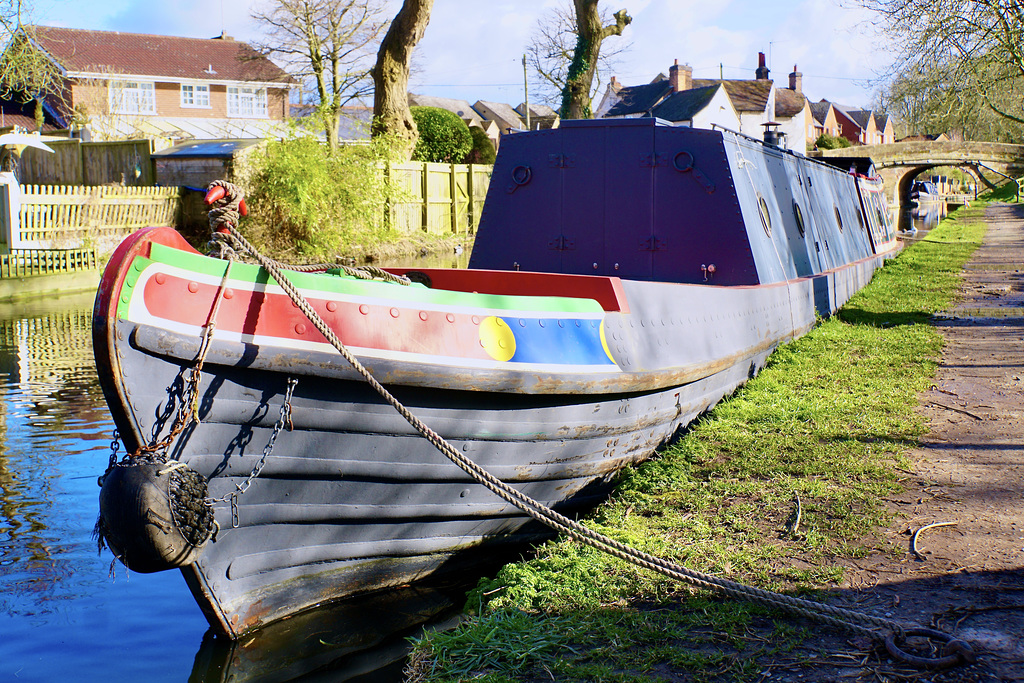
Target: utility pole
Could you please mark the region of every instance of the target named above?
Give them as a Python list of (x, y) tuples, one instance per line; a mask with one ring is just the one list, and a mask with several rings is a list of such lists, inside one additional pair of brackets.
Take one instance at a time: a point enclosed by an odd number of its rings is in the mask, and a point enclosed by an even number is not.
[(525, 109), (525, 115), (526, 129), (531, 130), (530, 121), (530, 112), (528, 90), (527, 67), (526, 55), (524, 54), (522, 58), (522, 62), (524, 74), (524, 87)]

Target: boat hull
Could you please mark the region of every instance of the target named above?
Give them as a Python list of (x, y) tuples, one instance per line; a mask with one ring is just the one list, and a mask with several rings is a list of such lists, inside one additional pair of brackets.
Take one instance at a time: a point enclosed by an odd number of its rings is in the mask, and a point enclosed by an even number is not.
[[(503, 501), (446, 458), (364, 380), (264, 270), (198, 255), (169, 227), (137, 231), (118, 248), (106, 268), (94, 308), (94, 346), (101, 383), (124, 446), (130, 454), (167, 436), (181, 410), (182, 389), (197, 366), (198, 416), (161, 454), (204, 475), (219, 531), (182, 573), (215, 630), (233, 638), (322, 603), (461, 569), (478, 559), (549, 534), (526, 515)], [(875, 196), (856, 230), (816, 225), (809, 210), (805, 234), (821, 241), (823, 252), (858, 254), (837, 266), (825, 258), (788, 262), (780, 251), (786, 240), (803, 239), (804, 223), (780, 223), (794, 234), (747, 226), (735, 210), (734, 234), (747, 230), (764, 244), (748, 254), (750, 263), (768, 262), (764, 283), (722, 285), (593, 275), (475, 269), (421, 271), (416, 278), (430, 286), (365, 281), (342, 272), (286, 275), (354, 357), (410, 412), (477, 465), (541, 503), (572, 516), (605, 497), (621, 469), (649, 457), (661, 444), (757, 373), (777, 346), (799, 336), (850, 299), (893, 251), (877, 247), (887, 229)], [(829, 201), (826, 217), (857, 209), (857, 195)], [(709, 164), (699, 193), (730, 186)], [(828, 193), (828, 172), (815, 167), (802, 183)], [(837, 171), (834, 194), (854, 187), (855, 179)], [(804, 163), (782, 158), (778, 166), (803, 173)], [(691, 188), (690, 168), (668, 168)], [(279, 420), (286, 400), (290, 409), (286, 429)], [(751, 165), (746, 146), (735, 163)], [(209, 346), (200, 344), (206, 329), (212, 329)], [(734, 278), (749, 276), (738, 266)]]

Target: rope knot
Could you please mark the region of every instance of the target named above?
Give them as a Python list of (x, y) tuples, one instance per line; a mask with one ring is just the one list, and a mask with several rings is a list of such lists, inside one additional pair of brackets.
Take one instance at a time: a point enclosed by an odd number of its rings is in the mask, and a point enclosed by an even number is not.
[(214, 180), (208, 187), (204, 201), (211, 207), (208, 212), (209, 222), (213, 233), (222, 232), (238, 226), (240, 216), (247, 215), (247, 210), (242, 193), (238, 187), (232, 183), (222, 180)]

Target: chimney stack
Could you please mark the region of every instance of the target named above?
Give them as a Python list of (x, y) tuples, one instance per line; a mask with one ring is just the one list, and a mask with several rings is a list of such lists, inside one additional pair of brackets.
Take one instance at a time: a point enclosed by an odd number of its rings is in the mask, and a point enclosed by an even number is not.
[(802, 73), (797, 71), (797, 65), (794, 64), (793, 72), (789, 74), (789, 89), (798, 93), (802, 93)]
[(763, 52), (759, 52), (759, 65), (755, 72), (755, 76), (757, 80), (768, 80), (769, 76), (769, 70), (766, 66), (765, 59), (765, 55)]
[(678, 92), (691, 89), (692, 85), (692, 67), (688, 65), (679, 65), (677, 58), (669, 71), (669, 81), (673, 92)]

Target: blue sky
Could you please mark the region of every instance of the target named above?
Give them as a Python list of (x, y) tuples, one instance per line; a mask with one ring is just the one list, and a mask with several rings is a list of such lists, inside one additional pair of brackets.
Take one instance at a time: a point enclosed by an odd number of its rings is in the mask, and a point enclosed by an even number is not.
[[(727, 78), (752, 78), (759, 51), (768, 55), (772, 78), (785, 87), (794, 63), (803, 74), (803, 91), (813, 102), (823, 98), (853, 106), (870, 106), (876, 86), (872, 81), (888, 66), (888, 54), (871, 27), (869, 13), (849, 7), (849, 0), (603, 0), (610, 12), (626, 7), (633, 19), (623, 38), (633, 45), (613, 74), (626, 86), (648, 82), (660, 72), (665, 74), (674, 60), (693, 66), (694, 78), (717, 78), (720, 72)], [(431, 21), (416, 53), (417, 71), (410, 88), (417, 93), (475, 101), (479, 99), (517, 104), (523, 101), (522, 55), (538, 18), (549, 8), (569, 0), (435, 0)], [(232, 0), (35, 0), (31, 18), (37, 23), (91, 29), (209, 38), (224, 32), (240, 40), (256, 40), (261, 32), (249, 15), (261, 2)]]

